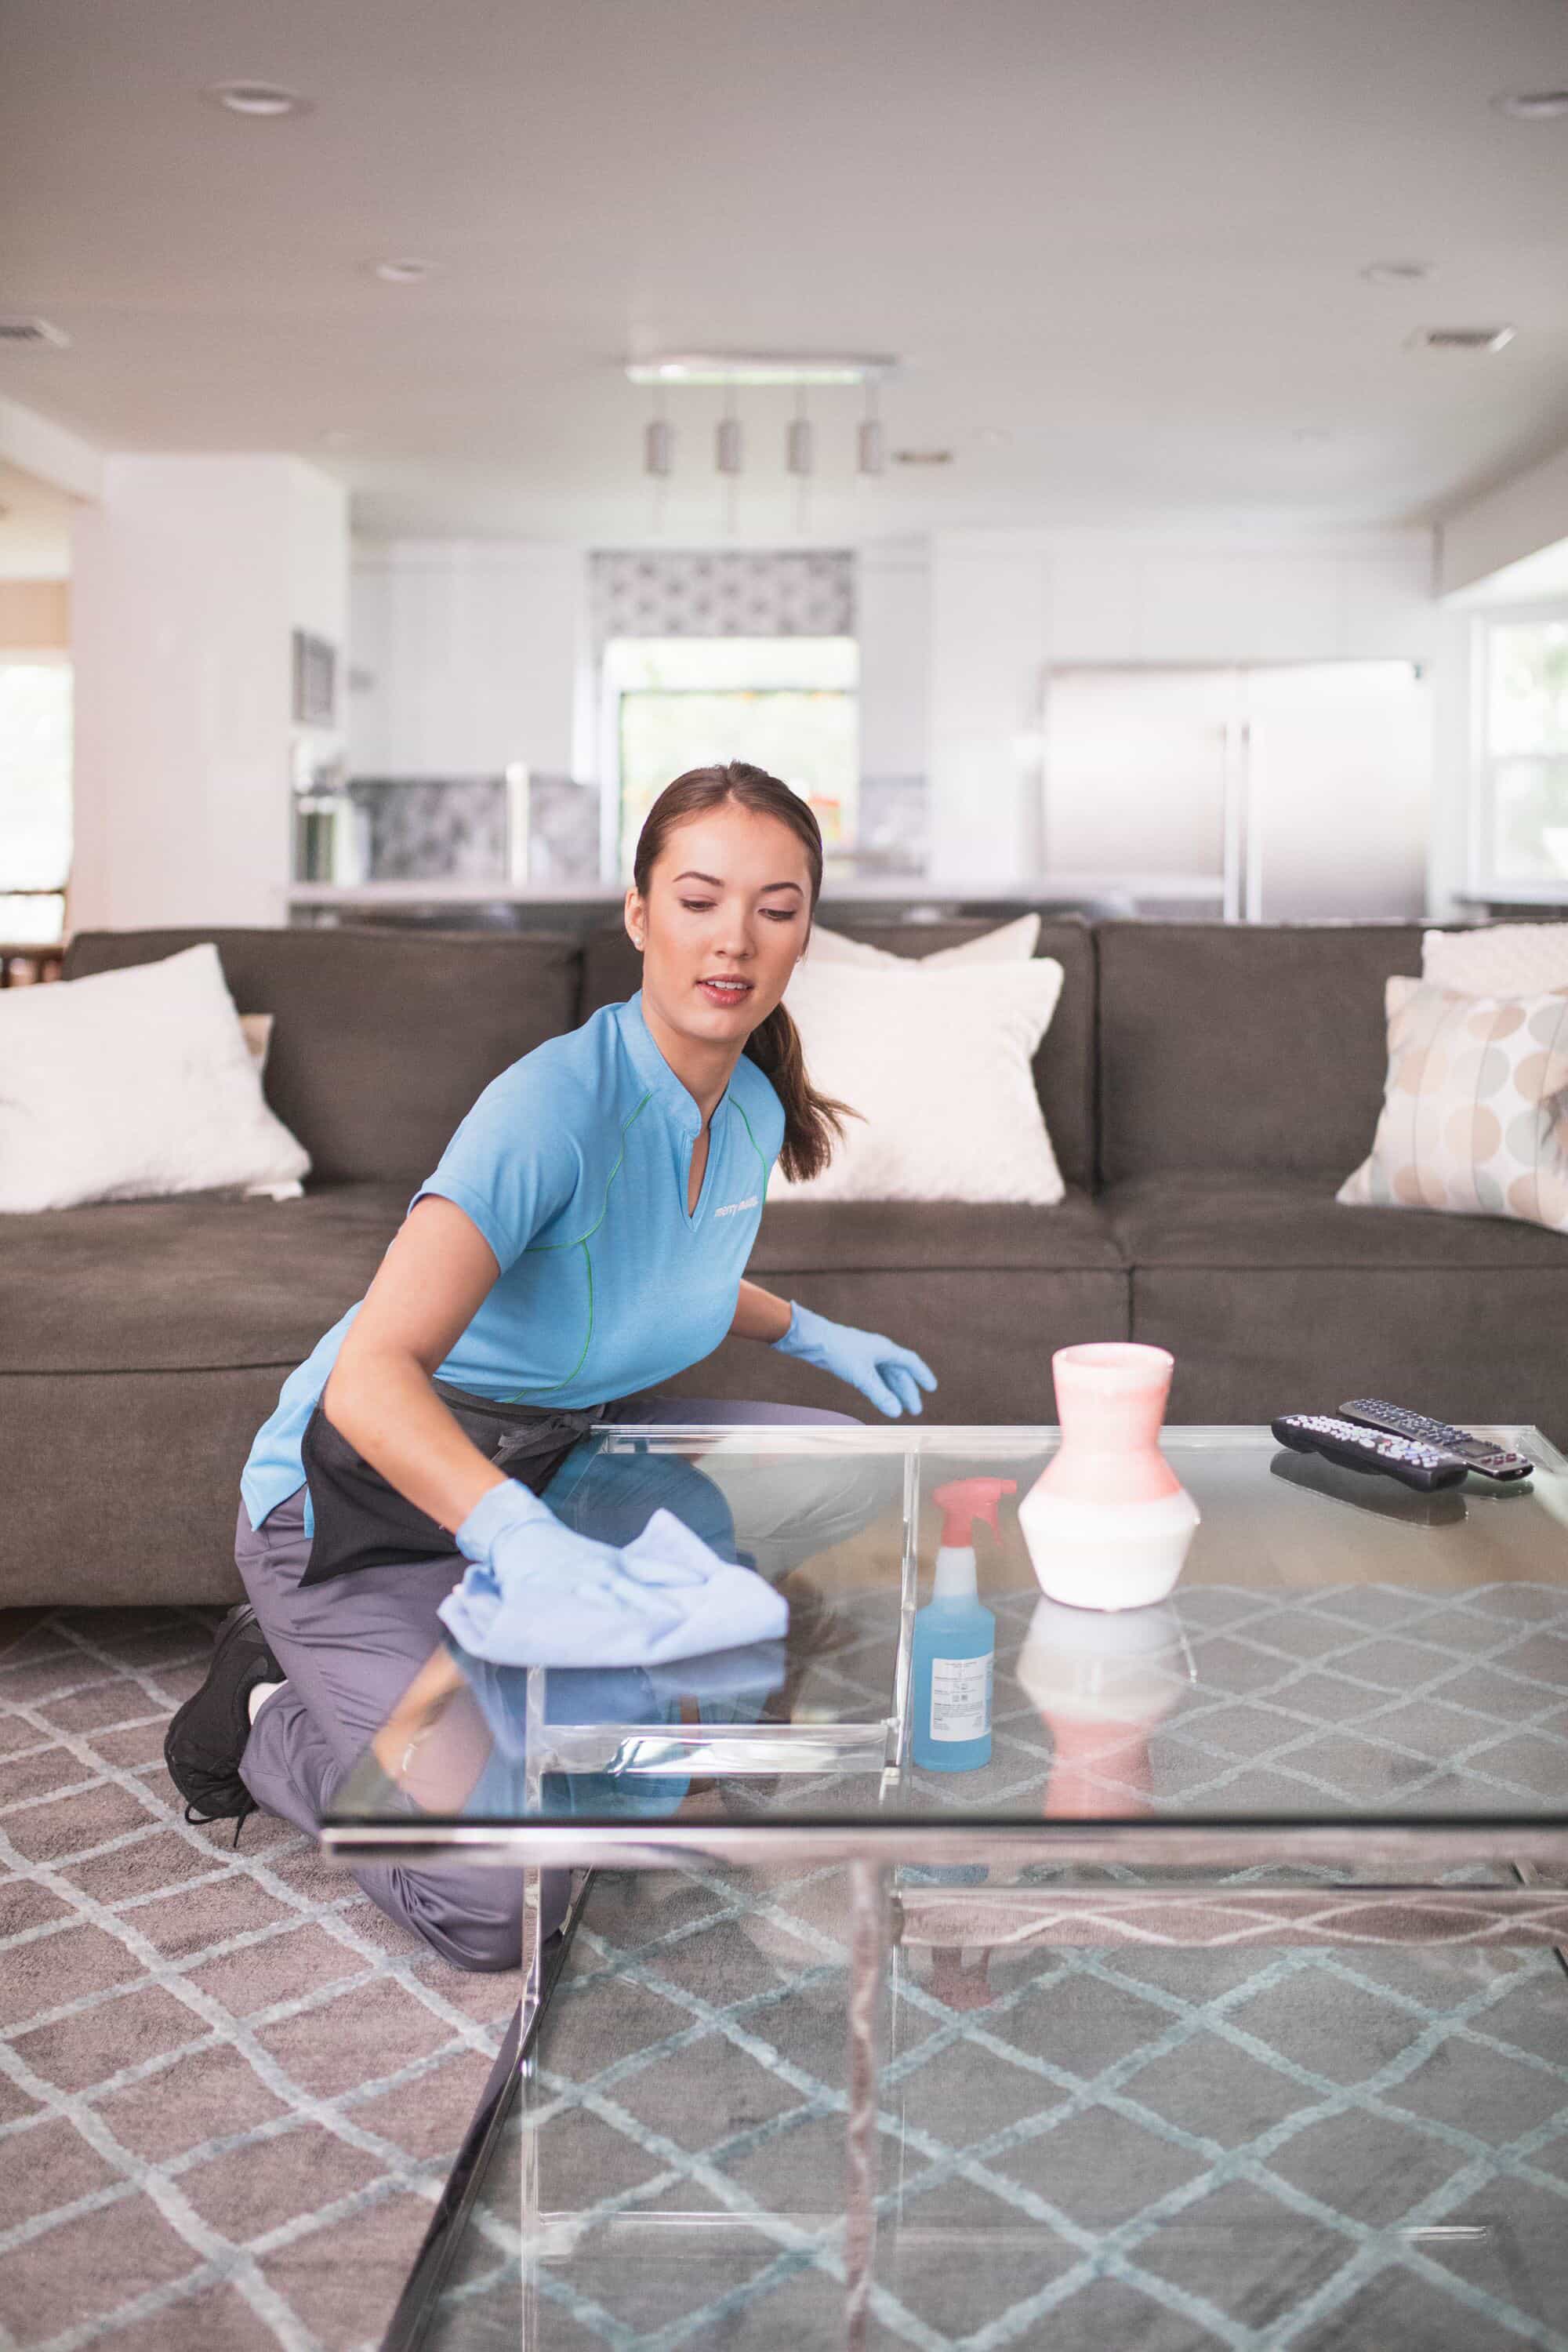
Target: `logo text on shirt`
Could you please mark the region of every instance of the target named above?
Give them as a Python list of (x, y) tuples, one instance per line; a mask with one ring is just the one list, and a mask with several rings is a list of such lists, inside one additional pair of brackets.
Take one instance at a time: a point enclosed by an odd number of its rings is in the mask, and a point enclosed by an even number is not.
[(722, 1205), (714, 1212), (715, 1218), (727, 1216), (760, 1205), (759, 1195), (751, 1195), (744, 1199)]

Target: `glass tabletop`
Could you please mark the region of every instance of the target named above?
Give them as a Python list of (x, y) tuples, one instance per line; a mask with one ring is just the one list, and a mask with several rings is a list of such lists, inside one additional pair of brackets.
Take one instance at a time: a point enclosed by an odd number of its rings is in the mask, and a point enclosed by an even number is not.
[[(1494, 1431), (1537, 1465), (1530, 1482), (1510, 1490), (1479, 1481), (1429, 1496), (1281, 1449), (1266, 1428), (1167, 1428), (1162, 1449), (1202, 1514), (1179, 1583), (1167, 1601), (1116, 1613), (1067, 1607), (1043, 1597), (1017, 1511), (1058, 1444), (1054, 1428), (909, 1424), (596, 1428), (552, 1484), (549, 1500), (564, 1523), (609, 1543), (628, 1543), (663, 1507), (721, 1556), (767, 1580), (788, 1605), (784, 1638), (654, 1667), (544, 1668), (491, 1664), (446, 1642), (340, 1786), (322, 1835), (342, 1850), (379, 1830), (475, 1846), (511, 1830), (750, 1832), (900, 1829), (952, 1859), (952, 1833), (1056, 1824), (1448, 1824), (1568, 1831), (1568, 1463), (1532, 1428)], [(998, 1532), (974, 1528), (977, 1600), (995, 1621), (989, 1738), (957, 1739), (934, 1769), (917, 1613), (931, 1601), (943, 1515), (937, 1490), (978, 1476), (1016, 1482), (1000, 1502)], [(975, 1731), (984, 1697), (972, 1664), (952, 1685), (960, 1730)]]

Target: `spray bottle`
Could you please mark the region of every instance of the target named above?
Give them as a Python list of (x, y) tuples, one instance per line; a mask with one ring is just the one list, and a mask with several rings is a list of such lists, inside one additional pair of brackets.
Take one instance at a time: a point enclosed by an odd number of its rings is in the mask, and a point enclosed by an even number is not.
[(993, 1613), (977, 1600), (976, 1558), (972, 1540), (973, 1522), (982, 1517), (996, 1531), (999, 1496), (1016, 1492), (1016, 1480), (975, 1477), (950, 1482), (935, 1489), (932, 1497), (943, 1513), (942, 1538), (936, 1559), (933, 1598), (914, 1618), (912, 1660), (914, 1718), (911, 1752), (918, 1768), (942, 1771), (961, 1771), (985, 1766), (991, 1756), (992, 1686), (995, 1623)]

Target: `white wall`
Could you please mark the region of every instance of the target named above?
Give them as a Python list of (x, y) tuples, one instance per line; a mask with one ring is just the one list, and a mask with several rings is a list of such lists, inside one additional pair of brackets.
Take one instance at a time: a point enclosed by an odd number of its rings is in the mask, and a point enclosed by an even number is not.
[(410, 540), (357, 545), (353, 564), (349, 760), (351, 774), (367, 777), (468, 776), (500, 773), (518, 761), (541, 772), (574, 773), (579, 672), (586, 650), (585, 563), (582, 551), (565, 546), (512, 541)]
[(1518, 563), (1568, 535), (1568, 447), (1458, 509), (1439, 529), (1439, 587), (1446, 595), (1476, 587), (1502, 568)]
[(1036, 869), (1036, 777), (1029, 738), (1038, 723), (1042, 668), (1048, 664), (1252, 662), (1396, 656), (1430, 660), (1436, 640), (1432, 534), (1425, 530), (1367, 534), (1310, 544), (1184, 544), (1116, 534), (1026, 530), (937, 532), (931, 545), (930, 761), (932, 797), (932, 874), (942, 879), (1016, 880)]
[(73, 536), (73, 646), (76, 674), (75, 847), (69, 908), (72, 928), (284, 922), (291, 863), (291, 630), (300, 625), (343, 645), (348, 555), (346, 497), (340, 486), (289, 455), (106, 457), (99, 501), (78, 510)]

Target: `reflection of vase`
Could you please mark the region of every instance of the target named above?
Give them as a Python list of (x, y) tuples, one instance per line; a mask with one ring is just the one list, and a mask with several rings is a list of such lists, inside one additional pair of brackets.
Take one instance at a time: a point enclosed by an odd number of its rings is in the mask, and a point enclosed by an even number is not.
[(1178, 1580), (1200, 1514), (1160, 1451), (1158, 1441), (1173, 1360), (1165, 1349), (1118, 1341), (1057, 1349), (1052, 1360), (1061, 1444), (1019, 1507), (1018, 1519), (1042, 1590), (1050, 1599), (1080, 1608), (1116, 1611), (1164, 1600)]
[(1052, 1737), (1053, 1759), (1043, 1806), (1045, 1818), (1084, 1819), (1149, 1810), (1152, 1794), (1148, 1738), (1181, 1696), (1185, 1678), (1180, 1622), (1170, 1605), (1109, 1618), (1046, 1601), (1038, 1602), (1016, 1667), (1018, 1685), (1038, 1710)]

